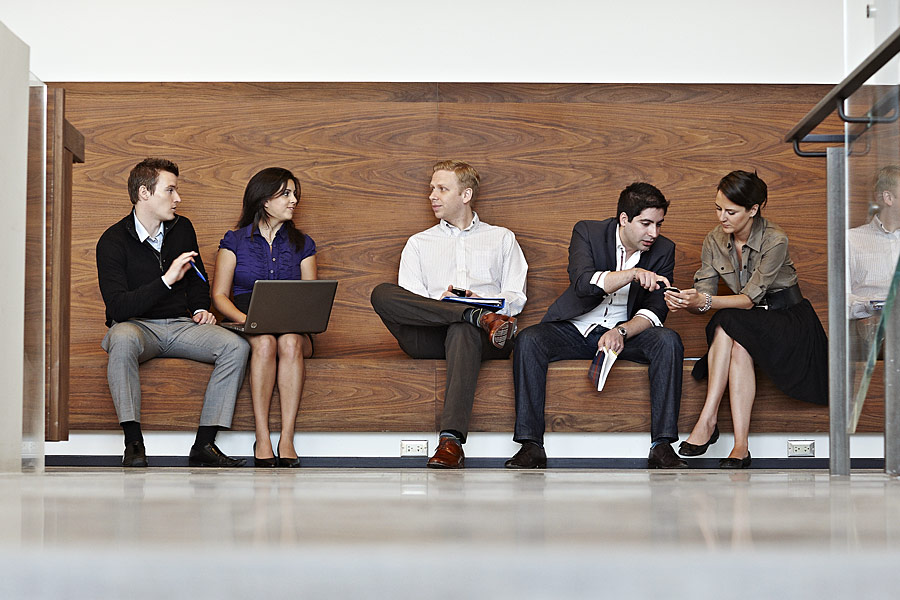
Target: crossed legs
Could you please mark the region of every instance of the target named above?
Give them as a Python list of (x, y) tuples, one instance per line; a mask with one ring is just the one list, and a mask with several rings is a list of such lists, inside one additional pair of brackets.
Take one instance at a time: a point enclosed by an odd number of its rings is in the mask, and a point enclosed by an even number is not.
[(705, 444), (711, 437), (717, 422), (717, 414), (726, 385), (729, 389), (729, 396), (734, 432), (734, 446), (728, 458), (744, 459), (749, 453), (749, 427), (752, 408), (755, 397), (756, 385), (753, 359), (744, 347), (728, 335), (721, 327), (717, 327), (708, 354), (708, 385), (706, 399), (697, 422), (687, 440), (689, 444), (700, 445)]

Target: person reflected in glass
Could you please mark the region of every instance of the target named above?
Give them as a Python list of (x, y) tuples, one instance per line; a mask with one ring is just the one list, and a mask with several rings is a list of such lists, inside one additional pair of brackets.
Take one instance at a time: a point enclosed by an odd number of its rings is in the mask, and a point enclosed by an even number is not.
[(876, 175), (873, 188), (874, 201), (870, 208), (874, 214), (868, 223), (848, 230), (848, 257), (850, 282), (849, 315), (853, 322), (850, 327), (852, 355), (858, 359), (866, 359), (870, 345), (874, 342), (882, 308), (887, 297), (900, 254), (900, 166), (891, 165), (880, 168)]
[[(219, 245), (212, 294), (214, 305), (225, 318), (237, 322), (245, 322), (254, 283), (259, 279), (308, 280), (317, 278), (316, 247), (314, 240), (296, 227), (293, 220), (301, 193), (300, 181), (287, 169), (272, 167), (258, 172), (249, 181), (244, 192), (242, 211), (236, 230), (226, 232)], [(278, 335), (247, 335), (252, 350), (249, 365), (251, 394), (255, 423), (254, 464), (258, 467), (300, 467), (300, 462), (294, 444), (294, 432), (305, 376), (305, 359), (313, 355), (313, 343), (310, 335), (290, 333)], [(281, 409), (281, 433), (276, 453), (271, 443), (268, 416), (276, 381), (278, 386)]]
[[(828, 403), (828, 381), (827, 340), (823, 327), (810, 302), (802, 296), (795, 267), (789, 255), (787, 234), (760, 214), (767, 202), (767, 185), (757, 174), (738, 170), (723, 177), (717, 187), (715, 207), (719, 225), (706, 236), (701, 250), (701, 268), (695, 273), (693, 289), (664, 292), (667, 305), (671, 312), (684, 310), (694, 315), (716, 310), (706, 328), (709, 352), (695, 364), (692, 374), (697, 379), (708, 378), (707, 394), (700, 416), (687, 440), (681, 443), (679, 453), (684, 456), (700, 456), (720, 437), (716, 416), (727, 385), (734, 433), (734, 445), (728, 457), (720, 460), (720, 468), (745, 468), (750, 466), (749, 431), (751, 412), (756, 393), (755, 366), (759, 367), (783, 393), (800, 400), (818, 404)], [(733, 294), (716, 295), (720, 278)]]

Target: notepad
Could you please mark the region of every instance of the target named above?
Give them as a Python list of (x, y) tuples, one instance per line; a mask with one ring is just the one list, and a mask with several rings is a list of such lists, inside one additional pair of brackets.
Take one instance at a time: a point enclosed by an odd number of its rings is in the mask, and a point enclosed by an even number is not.
[(442, 301), (460, 303), (471, 306), (484, 307), (493, 310), (502, 310), (505, 306), (505, 298), (499, 298), (465, 297), (452, 296), (442, 297)]
[(617, 353), (605, 347), (601, 347), (598, 351), (595, 356), (589, 369), (589, 376), (596, 387), (598, 391), (602, 391), (611, 368), (617, 358)]

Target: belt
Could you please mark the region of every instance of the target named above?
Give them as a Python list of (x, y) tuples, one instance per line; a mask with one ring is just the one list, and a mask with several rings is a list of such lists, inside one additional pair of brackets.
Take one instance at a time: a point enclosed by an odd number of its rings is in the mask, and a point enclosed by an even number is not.
[(770, 310), (779, 310), (791, 307), (799, 303), (803, 300), (803, 296), (798, 285), (796, 284), (788, 288), (766, 294), (758, 306)]

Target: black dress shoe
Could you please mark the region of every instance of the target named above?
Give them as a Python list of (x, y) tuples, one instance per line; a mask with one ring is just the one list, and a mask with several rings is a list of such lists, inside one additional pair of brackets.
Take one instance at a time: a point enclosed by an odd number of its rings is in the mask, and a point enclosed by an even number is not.
[(144, 443), (141, 441), (135, 441), (126, 445), (123, 457), (122, 466), (125, 467), (147, 467), (148, 465)]
[(214, 443), (208, 443), (201, 446), (193, 445), (189, 455), (189, 466), (194, 467), (238, 467), (242, 466), (246, 463), (246, 459), (237, 459), (226, 456)]
[(255, 454), (256, 448), (256, 442), (254, 442), (253, 447), (254, 467), (265, 468), (273, 468), (278, 466), (278, 461), (275, 457), (269, 458), (257, 458)]
[(511, 458), (505, 462), (504, 467), (512, 469), (542, 469), (546, 468), (547, 460), (545, 449), (536, 443), (525, 441), (516, 454)]
[(651, 448), (648, 458), (648, 468), (653, 469), (665, 469), (684, 468), (688, 466), (686, 461), (679, 458), (668, 442), (662, 442)]
[(710, 445), (716, 443), (719, 438), (720, 433), (717, 425), (716, 425), (712, 434), (709, 439), (705, 444), (699, 445), (692, 444), (686, 441), (681, 442), (678, 453), (684, 456), (699, 456), (705, 453)]
[(751, 464), (751, 456), (748, 450), (748, 453), (746, 457), (742, 459), (734, 458), (723, 458), (719, 460), (719, 468), (724, 469), (743, 469), (748, 468)]

